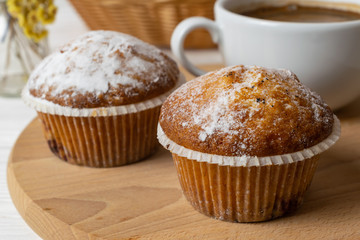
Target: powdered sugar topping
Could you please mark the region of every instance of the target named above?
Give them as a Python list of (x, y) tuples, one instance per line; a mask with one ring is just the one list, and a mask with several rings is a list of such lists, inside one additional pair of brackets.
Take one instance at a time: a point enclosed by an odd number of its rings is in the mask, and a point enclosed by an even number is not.
[[(85, 94), (89, 92), (98, 95), (105, 93), (111, 88), (117, 88), (120, 86), (126, 88), (125, 93), (129, 95), (134, 94), (140, 91), (146, 91), (152, 81), (159, 85), (165, 85), (167, 79), (163, 77), (164, 73), (164, 67), (158, 66), (166, 66), (165, 61), (168, 57), (157, 48), (129, 35), (110, 31), (92, 31), (80, 37), (74, 41), (66, 45), (45, 59), (33, 72), (29, 79), (27, 88), (37, 90), (41, 89), (42, 93), (41, 98), (45, 98), (46, 93), (55, 96), (62, 93), (64, 98), (71, 97), (75, 94)], [(135, 87), (138, 91), (132, 91)]]
[(222, 148), (224, 142), (228, 142), (226, 151), (236, 155), (252, 152), (253, 148), (258, 148), (262, 144), (264, 149), (270, 144), (280, 144), (292, 140), (299, 145), (313, 144), (310, 141), (316, 141), (316, 137), (307, 135), (311, 127), (318, 126), (322, 129), (327, 123), (331, 132), (332, 114), (328, 107), (318, 95), (300, 83), (295, 74), (288, 70), (239, 65), (225, 68), (216, 72), (209, 73), (185, 84), (171, 95), (164, 105), (166, 114), (162, 114), (160, 122), (175, 123), (180, 132), (190, 138), (190, 135), (195, 137), (194, 143), (207, 147), (212, 146), (218, 149)]

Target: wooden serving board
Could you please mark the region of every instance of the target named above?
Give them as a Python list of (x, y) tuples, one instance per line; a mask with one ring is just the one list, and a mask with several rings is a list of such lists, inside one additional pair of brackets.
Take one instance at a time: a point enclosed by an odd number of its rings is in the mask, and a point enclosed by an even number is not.
[(170, 153), (161, 148), (147, 160), (126, 166), (109, 169), (99, 169), (75, 166), (57, 159), (50, 151), (42, 135), (40, 123), (37, 119), (30, 123), (20, 136), (14, 147), (8, 163), (8, 183), (11, 196), (19, 212), (28, 224), (44, 239), (175, 239), (287, 239), (360, 239), (360, 113), (359, 100), (353, 104), (337, 113), (342, 122), (342, 136), (338, 143), (323, 155), (311, 186), (306, 196), (303, 206), (296, 213), (274, 220), (261, 223), (244, 224), (224, 222), (206, 217), (193, 209), (182, 194)]

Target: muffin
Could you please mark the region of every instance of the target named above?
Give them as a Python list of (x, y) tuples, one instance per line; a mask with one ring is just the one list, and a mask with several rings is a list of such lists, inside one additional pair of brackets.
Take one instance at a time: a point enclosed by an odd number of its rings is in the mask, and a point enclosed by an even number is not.
[(161, 105), (166, 98), (180, 83), (180, 74), (176, 63), (160, 50), (132, 36), (112, 31), (91, 31), (66, 45), (43, 60), (32, 73), (22, 94), (25, 103), (36, 110), (42, 123), (44, 135), (52, 152), (61, 159), (73, 164), (94, 167), (113, 167), (135, 162), (148, 156), (157, 148), (156, 129)]
[(170, 95), (164, 103), (161, 110), (158, 129), (158, 141), (172, 153), (181, 187), (186, 198), (197, 211), (214, 218), (234, 222), (254, 222), (263, 221), (279, 217), (298, 208), (303, 201), (304, 195), (310, 184), (318, 163), (319, 155), (336, 142), (340, 134), (340, 123), (326, 103), (315, 93), (300, 83), (296, 75), (287, 70), (240, 65), (225, 68), (202, 76), (185, 84)]

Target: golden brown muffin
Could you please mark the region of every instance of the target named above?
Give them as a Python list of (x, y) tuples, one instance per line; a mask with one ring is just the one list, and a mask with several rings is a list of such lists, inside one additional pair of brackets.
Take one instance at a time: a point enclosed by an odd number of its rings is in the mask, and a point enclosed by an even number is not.
[(202, 213), (218, 219), (237, 222), (250, 222), (263, 221), (278, 217), (299, 207), (303, 200), (304, 194), (310, 184), (318, 162), (319, 154), (335, 143), (340, 133), (339, 122), (330, 109), (318, 95), (300, 83), (296, 75), (287, 70), (239, 65), (222, 69), (202, 76), (185, 84), (170, 95), (164, 103), (161, 110), (158, 131), (158, 139), (165, 148), (171, 151), (184, 194), (193, 207)]
[(319, 96), (300, 83), (296, 75), (287, 70), (274, 70), (256, 67), (235, 66), (205, 75), (190, 82), (170, 96), (164, 103), (160, 118), (160, 124), (167, 136), (180, 145), (201, 152), (229, 156), (249, 155), (254, 156), (267, 156), (284, 154), (299, 151), (314, 145), (320, 142), (331, 134), (333, 123), (333, 114), (330, 108), (323, 102)]
[(138, 161), (148, 156), (155, 151), (157, 145), (156, 136), (156, 128), (161, 104), (179, 83), (179, 71), (175, 62), (157, 48), (129, 35), (110, 31), (92, 31), (69, 43), (43, 60), (30, 76), (28, 83), (23, 92), (23, 98), (26, 103), (37, 110), (39, 118), (43, 124), (43, 130), (51, 150), (60, 158), (70, 163), (95, 167), (109, 167), (118, 166)]
[(46, 100), (62, 106), (67, 106), (75, 108), (90, 108), (116, 106), (140, 102), (156, 97), (168, 91), (174, 87), (177, 81), (179, 73), (176, 63), (160, 50), (134, 37), (121, 33), (109, 31), (94, 31), (86, 34), (56, 51), (41, 63), (30, 76), (28, 87), (30, 94), (37, 98)]

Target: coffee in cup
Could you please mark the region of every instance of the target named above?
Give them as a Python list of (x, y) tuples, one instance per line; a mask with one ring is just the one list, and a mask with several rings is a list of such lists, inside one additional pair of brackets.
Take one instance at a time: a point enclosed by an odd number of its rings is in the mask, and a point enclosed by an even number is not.
[(342, 22), (347, 21), (360, 20), (360, 13), (354, 11), (350, 11), (340, 10), (333, 8), (320, 7), (310, 6), (295, 4), (288, 4), (283, 6), (265, 6), (250, 10), (244, 12), (241, 8), (239, 9), (234, 9), (233, 12), (246, 16), (251, 17), (268, 20), (288, 22), (324, 23), (327, 22)]
[[(350, 102), (360, 95), (360, 4), (359, 0), (347, 0), (337, 3), (332, 0), (315, 1), (311, 0), (237, 0), (218, 0), (215, 4), (215, 21), (200, 17), (187, 18), (177, 26), (172, 35), (171, 46), (173, 53), (187, 70), (196, 75), (201, 75), (206, 73), (193, 65), (186, 57), (184, 52), (183, 43), (188, 33), (197, 28), (204, 28), (208, 30), (214, 42), (218, 43), (219, 48), (226, 66), (239, 65), (255, 65), (272, 68), (284, 68), (293, 71), (303, 83), (320, 94), (334, 110)], [(313, 22), (316, 20), (306, 21), (280, 20), (258, 17), (258, 11), (265, 7), (270, 8), (264, 10), (272, 12), (284, 11), (294, 7), (295, 3), (298, 11), (316, 11), (320, 14), (326, 10), (328, 16), (333, 12), (354, 17), (343, 21), (327, 21)]]

